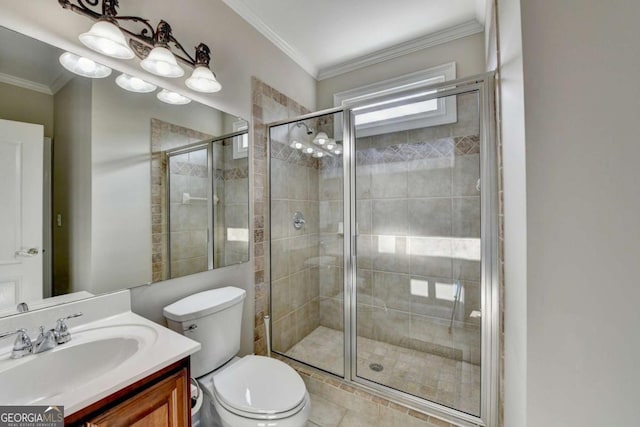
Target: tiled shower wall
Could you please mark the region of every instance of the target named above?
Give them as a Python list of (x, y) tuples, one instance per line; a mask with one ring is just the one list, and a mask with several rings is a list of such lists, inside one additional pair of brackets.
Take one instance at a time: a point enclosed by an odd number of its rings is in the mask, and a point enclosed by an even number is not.
[[(168, 280), (167, 237), (166, 171), (168, 166), (163, 151), (184, 146), (196, 142), (211, 138), (211, 136), (194, 130), (152, 118), (150, 123), (151, 129), (151, 150), (152, 156), (151, 183), (152, 235), (152, 281)], [(185, 244), (191, 246), (197, 246), (202, 236), (198, 235), (191, 236), (187, 234), (177, 238), (183, 239)], [(188, 165), (182, 170), (187, 176)], [(198, 163), (194, 168), (198, 169)]]
[[(169, 158), (170, 195), (170, 219), (169, 223), (170, 241), (170, 247), (171, 277), (178, 277), (208, 270), (208, 246), (207, 237), (209, 224), (208, 219), (208, 207), (207, 203), (209, 180), (207, 161), (207, 149), (203, 148), (196, 151), (176, 155)], [(187, 201), (182, 198), (188, 194), (191, 199)]]
[[(228, 138), (214, 145), (214, 161), (221, 169), (216, 169), (215, 182), (216, 194), (219, 199), (218, 203), (217, 218), (215, 222), (217, 240), (214, 245), (216, 252), (215, 268), (236, 264), (247, 261), (249, 246), (248, 238), (242, 234), (249, 229), (248, 164), (248, 157), (233, 158), (233, 138)], [(216, 159), (215, 148), (218, 144), (220, 158)]]
[[(318, 160), (313, 158), (272, 139), (271, 150), (271, 259), (273, 340), (274, 350), (285, 352), (320, 325), (318, 250)], [(306, 222), (299, 230), (293, 226), (293, 217), (296, 212), (302, 213)]]
[[(477, 101), (476, 95), (462, 95), (457, 98), (457, 123), (360, 138), (356, 142), (356, 176), (358, 237), (358, 336), (377, 340), (458, 360), (479, 363), (480, 356), (479, 318), (469, 318), (473, 310), (480, 310), (480, 262), (452, 257), (452, 252), (472, 252), (479, 257), (480, 219), (480, 194), (477, 188), (479, 175), (479, 135)], [(340, 162), (322, 161), (320, 172), (320, 200), (321, 238), (326, 250), (336, 253), (342, 242), (337, 226), (342, 220), (342, 168)], [(332, 265), (320, 271), (320, 325), (343, 330), (342, 258), (336, 257)], [(451, 296), (452, 286), (458, 279), (464, 290), (464, 301), (456, 307), (454, 328), (448, 333), (454, 302), (445, 298)], [(435, 251), (440, 253), (436, 256), (427, 256)]]
[(252, 86), (253, 156), (253, 201), (254, 205), (253, 224), (255, 295), (255, 315), (254, 348), (256, 354), (266, 354), (266, 346), (264, 322), (264, 317), (269, 311), (269, 275), (268, 259), (269, 239), (267, 222), (268, 190), (267, 159), (267, 131), (266, 124), (311, 112), (280, 92), (274, 89), (257, 78), (253, 77), (251, 82)]

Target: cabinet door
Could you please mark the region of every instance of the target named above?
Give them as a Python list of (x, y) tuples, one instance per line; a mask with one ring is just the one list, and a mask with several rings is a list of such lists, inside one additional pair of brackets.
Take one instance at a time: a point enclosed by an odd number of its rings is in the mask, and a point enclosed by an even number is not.
[(87, 422), (85, 426), (96, 427), (111, 427), (122, 426), (151, 427), (161, 426), (174, 427), (184, 427), (190, 425), (190, 408), (187, 391), (188, 378), (186, 368), (133, 396), (127, 400)]

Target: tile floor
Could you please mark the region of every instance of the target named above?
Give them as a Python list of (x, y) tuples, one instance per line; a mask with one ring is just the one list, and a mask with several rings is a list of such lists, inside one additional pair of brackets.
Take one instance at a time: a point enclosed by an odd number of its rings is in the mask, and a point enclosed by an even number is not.
[[(478, 415), (480, 406), (480, 366), (364, 338), (358, 337), (358, 355), (357, 372), (359, 376), (471, 414)], [(343, 372), (343, 333), (339, 331), (320, 326), (285, 353), (290, 357), (341, 376)], [(318, 424), (321, 425), (368, 425), (366, 424), (354, 424), (355, 420), (345, 412), (340, 416), (334, 414), (329, 420), (337, 419), (348, 424)], [(382, 365), (383, 370), (378, 373), (369, 367), (374, 363)], [(335, 411), (340, 412), (336, 407)]]

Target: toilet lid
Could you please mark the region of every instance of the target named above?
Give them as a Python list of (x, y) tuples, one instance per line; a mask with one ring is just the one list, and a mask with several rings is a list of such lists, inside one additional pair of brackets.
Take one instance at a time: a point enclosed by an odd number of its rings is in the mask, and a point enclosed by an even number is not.
[(227, 406), (243, 412), (254, 414), (276, 414), (286, 412), (299, 406), (306, 396), (306, 389), (303, 381), (293, 368), (280, 361), (266, 357), (249, 355), (243, 358), (223, 371), (213, 377), (214, 391), (219, 400)]

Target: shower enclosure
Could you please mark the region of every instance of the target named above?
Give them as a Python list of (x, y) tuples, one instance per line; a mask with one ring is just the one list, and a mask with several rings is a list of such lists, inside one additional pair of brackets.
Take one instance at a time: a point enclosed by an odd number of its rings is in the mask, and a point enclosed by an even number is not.
[(154, 231), (154, 242), (160, 242), (153, 261), (160, 266), (158, 280), (165, 280), (247, 261), (248, 254), (248, 215), (249, 209), (247, 196), (248, 180), (248, 157), (235, 155), (234, 146), (238, 139), (246, 137), (248, 131), (244, 130), (220, 137), (212, 138), (159, 152), (161, 176), (166, 192), (154, 214), (164, 215), (163, 226)]
[(458, 423), (493, 425), (496, 419), (497, 361), (497, 188), (496, 155), (492, 132), (492, 75), (393, 92), (352, 102), (342, 107), (269, 125), (270, 227), (270, 264), (272, 348), (275, 352)]

